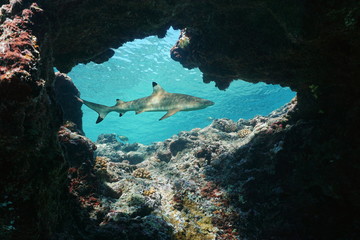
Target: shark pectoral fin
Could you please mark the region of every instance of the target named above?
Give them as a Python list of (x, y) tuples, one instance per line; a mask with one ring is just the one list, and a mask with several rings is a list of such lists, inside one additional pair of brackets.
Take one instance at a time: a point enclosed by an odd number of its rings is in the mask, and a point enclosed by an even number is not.
[(146, 111), (145, 110), (145, 109), (141, 110), (135, 112), (136, 115), (141, 113)]
[(98, 117), (96, 121), (96, 124), (100, 123), (104, 118), (103, 118), (99, 116)]
[(169, 117), (173, 115), (179, 111), (181, 111), (181, 109), (170, 109), (172, 110), (168, 110), (168, 111), (163, 117), (159, 119), (159, 121)]

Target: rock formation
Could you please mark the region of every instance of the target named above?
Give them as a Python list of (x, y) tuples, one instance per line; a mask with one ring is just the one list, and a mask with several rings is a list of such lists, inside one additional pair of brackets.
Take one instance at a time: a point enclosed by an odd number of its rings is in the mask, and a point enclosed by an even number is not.
[[(357, 219), (360, 213), (359, 172), (359, 133), (360, 25), (360, 3), (356, 1), (315, 1), (219, 0), (205, 1), (143, 0), (139, 1), (119, 0), (90, 1), (84, 0), (13, 0), (1, 1), (0, 22), (0, 239), (103, 239), (108, 236), (118, 239), (166, 239), (170, 236), (180, 239), (212, 239), (215, 235), (224, 239), (357, 239), (359, 226)], [(204, 83), (214, 81), (219, 89), (224, 89), (235, 79), (288, 86), (297, 91), (297, 104), (289, 119), (271, 122), (270, 118), (257, 118), (251, 122), (232, 123), (226, 120), (217, 120), (206, 130), (194, 130), (151, 147), (123, 144), (115, 153), (107, 143), (109, 155), (98, 145), (104, 158), (94, 159), (92, 145), (71, 122), (63, 125), (66, 110), (62, 109), (55, 100), (54, 79), (54, 67), (64, 74), (77, 64), (91, 62), (101, 63), (112, 57), (112, 50), (131, 40), (152, 35), (163, 37), (170, 26), (182, 30), (179, 40), (171, 50), (171, 56), (187, 68), (198, 67), (203, 73)], [(127, 189), (128, 185), (108, 174), (110, 167), (120, 176), (140, 184)], [(166, 177), (171, 187), (169, 196), (160, 188)], [(209, 143), (200, 138), (210, 130), (214, 132)], [(159, 195), (171, 201), (168, 205), (159, 205)], [(158, 170), (163, 168), (172, 173), (167, 177)], [(196, 172), (200, 172), (199, 178), (189, 179)], [(173, 216), (163, 215), (167, 207)], [(108, 161), (113, 157), (127, 162)], [(202, 196), (201, 202), (191, 196)], [(176, 177), (183, 177), (183, 181), (176, 182)], [(231, 147), (226, 141), (236, 142)], [(135, 194), (136, 189), (143, 191)]]
[(3, 5), (0, 10), (1, 14), (0, 39), (0, 124), (0, 166), (1, 212), (0, 222), (1, 226), (0, 239), (37, 239), (48, 236), (55, 232), (65, 217), (64, 211), (67, 207), (67, 199), (65, 179), (67, 166), (57, 140), (56, 133), (61, 122), (60, 112), (55, 103), (52, 85), (54, 74), (51, 68), (52, 64), (50, 47), (46, 40), (47, 27), (39, 23), (47, 21), (42, 9), (35, 3), (12, 1), (11, 4)]
[[(271, 203), (262, 203), (253, 199), (251, 185), (267, 173), (269, 181), (277, 174), (271, 162), (276, 160), (276, 156), (285, 151), (283, 141), (280, 137), (272, 138), (272, 142), (265, 147), (258, 143), (259, 139), (276, 134), (285, 136), (292, 126), (288, 125), (288, 113), (293, 110), (296, 101), (273, 113), (268, 117), (259, 117), (249, 120), (240, 119), (237, 123), (227, 119), (215, 119), (211, 125), (203, 129), (196, 129), (186, 132), (182, 132), (162, 142), (155, 143), (148, 146), (140, 144), (132, 145), (118, 142), (114, 134), (102, 135), (97, 143), (97, 158), (105, 159), (108, 178), (108, 186), (115, 190), (122, 189), (122, 195), (118, 198), (106, 201), (111, 209), (102, 222), (103, 226), (107, 225), (111, 226), (138, 219), (139, 224), (150, 219), (162, 220), (167, 228), (158, 229), (163, 232), (163, 237), (153, 235), (153, 239), (224, 239), (241, 239), (249, 233), (253, 234), (253, 228), (260, 226), (252, 226), (248, 224), (256, 211)], [(280, 182), (275, 181), (278, 186), (268, 191), (259, 193), (261, 198), (271, 194), (281, 197), (284, 193)], [(132, 151), (142, 152), (144, 156), (141, 163), (135, 164), (130, 160)], [(274, 209), (267, 209), (269, 214), (278, 213), (284, 206), (274, 205)], [(133, 234), (124, 231), (119, 234), (124, 234), (128, 238), (133, 239)], [(248, 152), (257, 152), (257, 156), (248, 155)], [(249, 166), (253, 162), (259, 162), (254, 166)], [(267, 163), (265, 167), (260, 164)], [(264, 230), (269, 227), (264, 225)], [(277, 177), (282, 178), (281, 173)], [(252, 237), (262, 237), (256, 235)]]
[(56, 99), (57, 102), (61, 107), (63, 115), (63, 120), (64, 122), (68, 121), (76, 124), (76, 129), (82, 131), (82, 115), (81, 107), (82, 103), (78, 101), (75, 97), (80, 97), (80, 93), (72, 81), (71, 78), (64, 74), (57, 72), (55, 76), (54, 86)]

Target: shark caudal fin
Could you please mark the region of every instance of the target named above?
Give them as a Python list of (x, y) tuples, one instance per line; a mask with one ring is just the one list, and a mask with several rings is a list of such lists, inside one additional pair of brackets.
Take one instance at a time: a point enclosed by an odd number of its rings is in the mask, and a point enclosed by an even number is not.
[(97, 112), (99, 115), (96, 121), (96, 123), (98, 123), (102, 121), (106, 116), (108, 113), (112, 111), (111, 107), (110, 107), (103, 105), (95, 103), (90, 102), (79, 98), (77, 98), (77, 99), (88, 107)]

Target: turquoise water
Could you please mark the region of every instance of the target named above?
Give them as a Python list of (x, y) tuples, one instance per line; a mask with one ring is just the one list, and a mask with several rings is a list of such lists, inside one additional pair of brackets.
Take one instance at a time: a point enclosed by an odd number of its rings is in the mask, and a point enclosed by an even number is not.
[(221, 91), (214, 87), (214, 83), (206, 84), (202, 83), (202, 73), (197, 69), (190, 70), (184, 69), (181, 65), (170, 58), (170, 50), (177, 40), (180, 32), (170, 29), (165, 38), (161, 39), (153, 36), (127, 43), (115, 51), (117, 52), (109, 61), (99, 65), (92, 63), (76, 66), (69, 74), (80, 91), (82, 99), (110, 106), (115, 105), (115, 99), (119, 98), (124, 101), (128, 101), (147, 96), (152, 93), (152, 81), (158, 82), (167, 92), (182, 93), (207, 99), (212, 101), (216, 104), (201, 110), (189, 112), (179, 112), (169, 118), (158, 121), (166, 112), (147, 112), (137, 115), (133, 112), (127, 112), (121, 119), (116, 112), (110, 113), (101, 123), (95, 124), (97, 113), (85, 106), (81, 107), (84, 113), (83, 120), (83, 127), (87, 137), (95, 141), (101, 133), (112, 133), (127, 136), (130, 142), (139, 142), (145, 144), (164, 140), (179, 132), (209, 125), (214, 118), (228, 118), (236, 121), (240, 118), (250, 119), (257, 115), (266, 115), (275, 109), (290, 101), (296, 94), (289, 89), (274, 85), (269, 85), (262, 83), (254, 84), (245, 82), (240, 80), (234, 81), (226, 91)]

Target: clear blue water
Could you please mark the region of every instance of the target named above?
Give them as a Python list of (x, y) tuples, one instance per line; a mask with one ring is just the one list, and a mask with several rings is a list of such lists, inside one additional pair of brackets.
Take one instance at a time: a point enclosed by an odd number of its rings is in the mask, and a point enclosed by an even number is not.
[(269, 85), (262, 83), (254, 84), (245, 82), (240, 80), (234, 81), (226, 91), (221, 91), (214, 87), (214, 83), (206, 84), (202, 83), (202, 74), (198, 69), (188, 70), (170, 58), (170, 50), (177, 40), (180, 32), (170, 29), (165, 38), (161, 39), (153, 36), (127, 43), (116, 50), (116, 54), (109, 61), (99, 65), (92, 63), (76, 66), (69, 74), (80, 91), (82, 99), (110, 106), (115, 105), (115, 99), (119, 98), (124, 101), (128, 101), (147, 96), (152, 93), (152, 81), (158, 82), (167, 92), (183, 93), (211, 100), (216, 104), (203, 110), (188, 112), (180, 112), (162, 121), (158, 121), (166, 112), (147, 112), (137, 115), (133, 112), (127, 112), (121, 119), (116, 112), (110, 113), (101, 123), (95, 124), (97, 113), (85, 106), (81, 107), (84, 113), (83, 120), (83, 127), (87, 137), (95, 141), (101, 133), (112, 133), (127, 136), (130, 142), (139, 142), (145, 144), (164, 140), (179, 132), (209, 125), (214, 118), (228, 118), (236, 121), (240, 118), (249, 119), (257, 115), (266, 115), (290, 101), (296, 94), (289, 89), (274, 85)]

